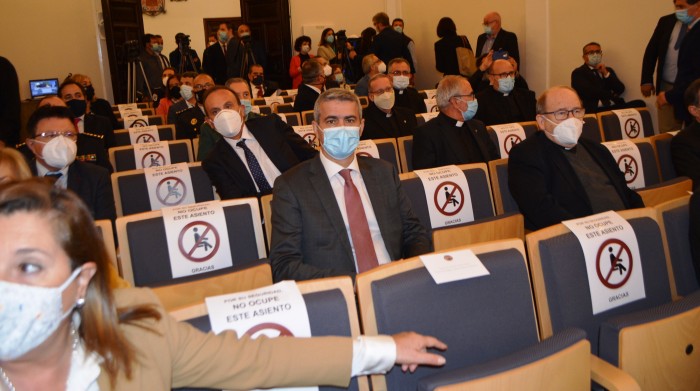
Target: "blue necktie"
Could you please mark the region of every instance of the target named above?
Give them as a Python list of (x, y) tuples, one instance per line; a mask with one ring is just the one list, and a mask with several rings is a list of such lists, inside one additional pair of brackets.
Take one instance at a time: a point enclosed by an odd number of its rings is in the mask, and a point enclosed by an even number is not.
[(250, 149), (245, 144), (246, 139), (241, 139), (236, 145), (242, 149), (243, 149), (248, 166), (253, 178), (261, 193), (269, 193), (272, 189), (265, 176), (258, 161)]

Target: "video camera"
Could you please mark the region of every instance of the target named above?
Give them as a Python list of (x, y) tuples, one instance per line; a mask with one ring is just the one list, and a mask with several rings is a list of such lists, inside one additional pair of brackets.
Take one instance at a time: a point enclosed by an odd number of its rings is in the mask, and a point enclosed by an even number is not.
[(176, 36), (176, 42), (178, 45), (180, 49), (185, 50), (189, 49), (191, 41), (189, 37), (191, 37), (190, 36), (183, 33), (178, 33)]
[(124, 56), (128, 62), (132, 62), (137, 60), (140, 54), (141, 50), (141, 46), (139, 40), (131, 40), (125, 42), (123, 46), (123, 50)]
[(335, 38), (336, 42), (338, 42), (339, 46), (341, 43), (344, 47), (346, 41), (348, 40), (346, 33), (346, 30), (339, 30), (339, 31), (335, 33)]

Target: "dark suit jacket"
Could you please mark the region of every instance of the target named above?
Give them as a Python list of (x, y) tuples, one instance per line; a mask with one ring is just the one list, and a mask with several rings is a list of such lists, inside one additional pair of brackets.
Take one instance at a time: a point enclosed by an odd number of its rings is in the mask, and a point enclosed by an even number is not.
[(620, 95), (624, 92), (625, 88), (624, 84), (619, 80), (612, 68), (608, 67), (609, 75), (606, 79), (598, 76), (598, 72), (589, 68), (588, 64), (584, 64), (572, 71), (571, 78), (571, 86), (575, 89), (582, 101), (585, 109), (587, 113), (595, 113), (601, 110), (605, 110), (605, 107), (598, 108), (599, 99), (603, 101), (605, 106), (609, 106), (615, 104), (624, 102)]
[(490, 87), (476, 94), (479, 105), (475, 118), (482, 121), (487, 125), (493, 125), (517, 122), (534, 121), (536, 114), (536, 102), (535, 93), (529, 90), (514, 88), (508, 96)]
[(91, 102), (90, 103), (90, 111), (98, 115), (108, 118), (110, 120), (113, 129), (119, 129), (120, 127), (119, 122), (116, 117), (112, 109), (111, 103), (104, 99), (98, 98)]
[[(114, 221), (116, 218), (116, 213), (109, 171), (105, 168), (92, 164), (85, 163), (78, 161), (74, 161), (69, 167), (68, 171), (67, 188), (77, 194), (86, 205), (95, 220), (106, 219)], [(33, 160), (30, 165), (33, 174), (37, 176), (36, 160)]]
[(666, 92), (665, 96), (668, 102), (674, 106), (674, 111), (676, 119), (683, 119), (686, 123), (690, 123), (694, 120), (690, 115), (684, 102), (683, 96), (685, 91), (693, 81), (700, 78), (700, 23), (696, 23), (691, 30), (688, 31), (682, 42), (678, 56), (678, 72), (673, 88)]
[[(584, 188), (576, 173), (564, 154), (564, 148), (550, 141), (541, 131), (514, 146), (510, 153), (508, 167), (509, 189), (521, 212), (524, 216), (526, 229), (537, 230), (570, 219), (579, 218), (593, 214), (592, 206)], [(609, 178), (618, 193), (626, 208), (636, 208), (644, 206), (642, 199), (637, 193), (627, 187), (626, 180), (609, 151), (599, 143), (580, 138), (577, 148), (585, 148)]]
[(700, 184), (700, 123), (694, 120), (691, 125), (685, 128), (674, 137), (671, 141), (671, 153), (675, 169), (678, 176), (685, 176), (690, 177), (693, 181), (693, 187), (698, 187)]
[[(496, 37), (492, 46), (492, 50), (496, 51), (501, 50), (507, 51), (510, 57), (513, 57), (520, 66), (520, 61), (518, 43), (516, 34), (505, 30), (501, 29)], [(479, 57), (487, 39), (487, 34), (483, 33), (479, 35), (477, 42), (477, 48), (475, 55)]]
[(92, 113), (87, 113), (84, 117), (84, 130), (85, 132), (103, 136), (104, 143), (106, 148), (110, 148), (115, 146), (114, 135), (114, 130), (111, 122), (108, 118)]
[(175, 123), (176, 129), (176, 139), (192, 139), (198, 137), (199, 133), (199, 130), (205, 119), (205, 116), (198, 104), (195, 106), (177, 114), (177, 118)]
[[(88, 133), (82, 133), (78, 135), (76, 143), (77, 145), (77, 149), (76, 160), (79, 161), (93, 163), (105, 168), (111, 173), (113, 172), (113, 168), (109, 160), (107, 151), (104, 144), (103, 137), (100, 135), (95, 135)], [(25, 143), (21, 143), (16, 146), (16, 149), (21, 152), (26, 159), (27, 163), (31, 165), (35, 158), (33, 153)]]
[(412, 70), (414, 69), (412, 61), (412, 57), (404, 40), (404, 36), (390, 27), (386, 27), (378, 34), (374, 38), (370, 47), (369, 52), (374, 54), (387, 65), (393, 58), (403, 58), (408, 62)]
[(173, 104), (168, 110), (168, 114), (167, 123), (173, 125), (176, 123), (178, 115), (188, 109), (187, 103), (183, 98), (181, 100)]
[(0, 139), (9, 147), (19, 143), (21, 127), (21, 107), (19, 82), (16, 70), (10, 61), (3, 57), (0, 57), (0, 122), (2, 126), (0, 129)]
[(395, 97), (395, 106), (403, 107), (411, 110), (414, 114), (418, 114), (427, 112), (426, 104), (423, 97), (421, 97), (417, 90), (412, 87), (408, 87), (403, 90), (394, 89)]
[(417, 121), (415, 116), (412, 111), (403, 107), (394, 106), (392, 110), (392, 117), (387, 118), (386, 113), (382, 111), (371, 101), (367, 108), (363, 109), (363, 118), (365, 122), (361, 139), (372, 139), (395, 138), (412, 135), (417, 125)]
[[(227, 71), (227, 77), (241, 77), (245, 78), (248, 72), (250, 65), (257, 64), (262, 65), (264, 69), (267, 68), (265, 48), (261, 42), (255, 40), (251, 41), (250, 46), (251, 51), (248, 53), (245, 47), (238, 38), (229, 39), (226, 57)], [(244, 69), (242, 69), (246, 53), (251, 54), (256, 58), (248, 58)]]
[[(318, 152), (309, 145), (306, 141), (296, 134), (290, 126), (285, 123), (276, 115), (271, 115), (248, 120), (246, 125), (274, 165), (283, 173), (303, 161), (314, 157)], [(213, 150), (202, 162), (202, 166), (209, 176), (221, 199), (228, 199), (257, 196), (259, 195), (249, 171), (230, 145), (222, 138), (216, 142)]]
[(295, 112), (300, 112), (304, 111), (313, 110), (315, 103), (317, 99), (320, 94), (311, 88), (307, 85), (302, 83), (299, 87), (297, 96), (295, 98), (293, 107)]
[[(642, 66), (641, 81), (641, 85), (648, 84), (655, 84), (657, 94), (660, 92), (659, 88), (662, 81), (665, 59), (673, 29), (678, 21), (674, 14), (670, 14), (660, 18), (652, 36), (649, 41), (645, 50)], [(654, 70), (656, 67), (656, 79), (654, 83)], [(673, 83), (674, 80), (667, 81)]]
[[(269, 97), (279, 89), (279, 85), (277, 82), (265, 79), (264, 78), (263, 85), (263, 89), (264, 97)], [(248, 82), (252, 97), (257, 99), (257, 86), (249, 82)]]
[[(435, 42), (434, 47), (436, 69), (446, 75), (460, 75), (459, 66), (456, 53), (456, 47), (465, 47), (460, 35), (452, 35), (450, 36), (446, 36)], [(465, 36), (467, 48), (472, 49), (468, 39)]]
[[(319, 157), (301, 164), (279, 177), (276, 181), (272, 203), (272, 240), (270, 257), (274, 281), (287, 279), (302, 280), (341, 275), (355, 276), (356, 270), (351, 245), (343, 219), (329, 180)], [(387, 250), (392, 260), (407, 258), (429, 252), (432, 246), (426, 230), (412, 211), (409, 200), (403, 191), (396, 170), (386, 161), (365, 157), (358, 157), (358, 164)]]
[(203, 71), (211, 76), (217, 85), (224, 85), (227, 79), (227, 72), (226, 59), (221, 44), (217, 43), (206, 48), (203, 53), (203, 60), (202, 67)]
[[(500, 154), (494, 143), (490, 139), (483, 123), (477, 120), (471, 120), (464, 123), (462, 127), (455, 126), (457, 121), (441, 113), (435, 118), (416, 128), (413, 141), (413, 169), (423, 169), (451, 165), (455, 165), (489, 161), (500, 158)], [(477, 148), (481, 156), (470, 156), (469, 149)]]

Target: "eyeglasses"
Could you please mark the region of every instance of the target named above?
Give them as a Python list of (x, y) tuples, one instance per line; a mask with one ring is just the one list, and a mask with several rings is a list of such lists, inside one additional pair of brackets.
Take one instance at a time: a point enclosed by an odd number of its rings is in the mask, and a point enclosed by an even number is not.
[(410, 76), (411, 74), (410, 70), (404, 71), (400, 71), (396, 70), (398, 71), (393, 71), (392, 70), (391, 75), (396, 76)]
[(210, 88), (214, 86), (214, 85), (210, 83), (206, 83), (204, 84), (198, 84), (194, 85), (194, 89), (200, 90), (205, 89), (205, 90)]
[(552, 114), (556, 120), (562, 121), (568, 118), (570, 113), (574, 117), (579, 119), (584, 117), (585, 113), (585, 108), (575, 108), (570, 110), (564, 110), (564, 109), (551, 112), (545, 112), (540, 114), (545, 115)]
[(374, 95), (380, 95), (384, 93), (389, 93), (393, 92), (393, 87), (388, 87), (382, 90), (369, 91), (369, 93), (373, 94)]
[(35, 135), (34, 139), (41, 141), (48, 141), (59, 136), (62, 136), (73, 139), (77, 139), (77, 133), (75, 132), (48, 131), (46, 132), (42, 132)]
[(602, 50), (592, 50), (594, 51), (589, 51), (585, 53), (585, 55), (600, 54), (602, 54)]
[(497, 74), (491, 73), (489, 73), (490, 75), (496, 77), (494, 78), (500, 79), (508, 77), (515, 77), (516, 73), (515, 71), (510, 71), (512, 72), (506, 72)]
[(475, 95), (473, 91), (472, 93), (468, 94), (460, 95), (456, 95), (452, 96), (455, 98), (463, 99), (466, 101), (472, 101), (475, 99)]

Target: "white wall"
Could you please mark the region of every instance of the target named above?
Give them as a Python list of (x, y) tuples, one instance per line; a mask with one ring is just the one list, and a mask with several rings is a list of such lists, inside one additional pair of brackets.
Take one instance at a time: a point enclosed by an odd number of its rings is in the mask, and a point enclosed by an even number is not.
[(97, 36), (97, 16), (99, 1), (85, 0), (54, 0), (48, 8), (46, 0), (24, 0), (20, 1), (4, 1), (0, 19), (0, 37), (2, 37), (2, 55), (12, 62), (18, 73), (21, 98), (26, 99), (30, 97), (28, 80), (57, 77), (61, 82), (69, 73), (82, 73), (91, 77), (97, 96), (105, 97), (104, 80), (110, 80), (102, 76), (100, 65), (102, 61), (107, 65), (107, 53), (103, 52), (103, 58), (98, 51), (99, 43)]
[(143, 15), (145, 33), (162, 35), (164, 42), (164, 47), (162, 54), (167, 55), (176, 48), (175, 35), (180, 32), (190, 35), (192, 49), (196, 51), (201, 61), (206, 44), (206, 38), (204, 34), (204, 27), (203, 18), (217, 18), (240, 17), (241, 13), (240, 2), (236, 0), (190, 0), (186, 1), (166, 1), (165, 6), (166, 13), (154, 16)]

